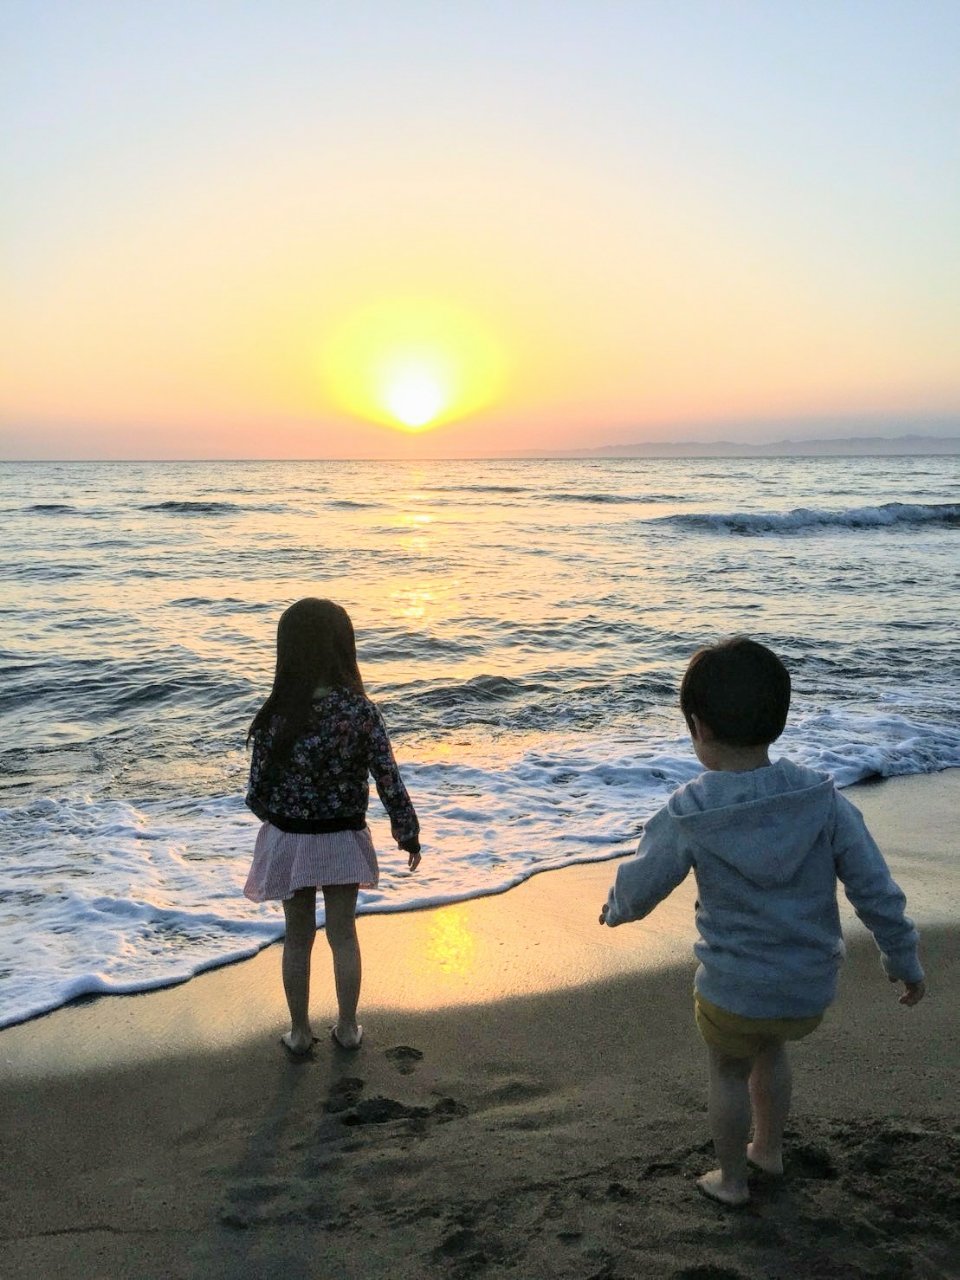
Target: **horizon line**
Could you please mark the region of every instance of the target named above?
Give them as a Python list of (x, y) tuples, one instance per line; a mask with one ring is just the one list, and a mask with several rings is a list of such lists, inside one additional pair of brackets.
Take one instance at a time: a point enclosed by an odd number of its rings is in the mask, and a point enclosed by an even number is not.
[[(0, 458), (0, 463), (32, 465), (136, 463), (153, 464), (265, 463), (450, 462), (544, 461), (619, 460), (648, 456), (647, 451), (669, 450), (658, 460), (706, 458), (716, 458), (718, 450), (744, 449), (744, 453), (726, 452), (719, 456), (750, 458), (765, 457), (770, 459), (798, 457), (938, 456), (938, 452), (926, 449), (911, 453), (908, 449), (896, 454), (884, 450), (874, 451), (852, 446), (933, 443), (952, 447), (939, 452), (940, 457), (960, 455), (960, 434), (934, 435), (912, 433), (898, 436), (824, 437), (755, 442), (731, 440), (641, 441), (616, 444), (574, 446), (565, 449), (517, 450), (488, 454), (434, 454), (416, 457), (404, 455), (265, 457), (233, 457), (225, 456), (187, 457), (66, 457)], [(851, 451), (819, 450), (814, 446), (840, 446), (851, 445)], [(703, 454), (684, 452), (698, 447), (706, 450)], [(789, 451), (780, 454), (770, 451), (779, 447)], [(629, 450), (639, 451), (631, 456)]]
[(147, 465), (276, 464), (325, 463), (333, 464), (380, 463), (407, 463), (412, 464), (470, 462), (523, 462), (634, 461), (648, 459), (654, 461), (686, 461), (727, 459), (734, 460), (769, 461), (805, 459), (960, 457), (960, 440), (956, 440), (956, 450), (903, 452), (772, 453), (766, 454), (747, 453), (659, 455), (625, 454), (610, 456), (583, 450), (573, 450), (568, 453), (532, 454), (471, 455), (410, 457), (391, 456), (346, 458), (321, 456), (280, 458), (245, 457), (97, 458), (0, 458), (0, 465)]

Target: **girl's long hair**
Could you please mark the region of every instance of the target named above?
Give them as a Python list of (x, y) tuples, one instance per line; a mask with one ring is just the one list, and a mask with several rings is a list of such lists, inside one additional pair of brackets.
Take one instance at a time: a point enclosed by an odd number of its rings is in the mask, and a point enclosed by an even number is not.
[(286, 755), (306, 725), (314, 692), (318, 686), (348, 689), (363, 695), (365, 689), (358, 669), (354, 628), (348, 614), (342, 607), (326, 599), (304, 598), (291, 605), (282, 615), (278, 624), (276, 669), (271, 692), (251, 722), (247, 736), (248, 743), (256, 730), (268, 726), (274, 717), (279, 717), (280, 724), (273, 741), (272, 757), (275, 761)]

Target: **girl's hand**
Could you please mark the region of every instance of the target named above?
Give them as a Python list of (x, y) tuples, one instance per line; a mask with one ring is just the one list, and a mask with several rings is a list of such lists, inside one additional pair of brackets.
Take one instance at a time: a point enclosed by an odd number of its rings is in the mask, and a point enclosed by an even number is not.
[(421, 862), (421, 849), (419, 840), (416, 837), (399, 843), (400, 849), (408, 853), (408, 866), (411, 871), (415, 871)]
[(599, 923), (602, 925), (606, 925), (607, 910), (608, 910), (606, 902), (602, 907), (599, 919)]

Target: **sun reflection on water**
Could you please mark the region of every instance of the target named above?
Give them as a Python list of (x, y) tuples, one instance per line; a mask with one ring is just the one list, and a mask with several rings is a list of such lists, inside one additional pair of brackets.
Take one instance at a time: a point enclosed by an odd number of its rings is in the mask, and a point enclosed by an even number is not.
[(422, 622), (433, 615), (435, 602), (433, 592), (425, 589), (412, 588), (403, 592), (393, 593), (397, 603), (397, 615), (407, 621)]

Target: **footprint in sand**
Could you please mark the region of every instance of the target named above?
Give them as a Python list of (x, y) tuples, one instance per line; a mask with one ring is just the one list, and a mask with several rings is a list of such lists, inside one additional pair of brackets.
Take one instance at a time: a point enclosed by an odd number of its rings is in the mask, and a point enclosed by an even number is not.
[(405, 1045), (399, 1045), (386, 1050), (385, 1057), (392, 1062), (400, 1074), (411, 1074), (415, 1069), (416, 1064), (423, 1060), (424, 1054), (419, 1049)]
[(350, 1125), (383, 1124), (398, 1120), (424, 1118), (430, 1114), (430, 1108), (419, 1106), (409, 1106), (396, 1100), (383, 1097), (374, 1097), (358, 1103), (349, 1115), (343, 1116), (343, 1124)]
[(467, 1115), (467, 1107), (450, 1097), (441, 1098), (433, 1107), (407, 1105), (396, 1100), (379, 1096), (357, 1102), (342, 1118), (342, 1123), (351, 1126), (373, 1124), (377, 1125), (406, 1120), (423, 1120), (430, 1116), (440, 1124)]
[(431, 1254), (432, 1262), (455, 1266), (455, 1275), (468, 1276), (485, 1271), (491, 1265), (501, 1261), (509, 1255), (501, 1240), (490, 1232), (476, 1231), (470, 1227), (453, 1227)]
[(331, 1087), (324, 1108), (327, 1113), (336, 1114), (346, 1111), (353, 1107), (359, 1102), (365, 1083), (361, 1078), (345, 1077), (335, 1082)]
[(686, 1267), (671, 1273), (671, 1280), (747, 1280), (741, 1271), (722, 1266), (708, 1264)]
[(534, 1101), (546, 1095), (547, 1090), (541, 1082), (517, 1077), (504, 1079), (495, 1087), (487, 1091), (484, 1099), (495, 1105), (511, 1105)]
[(829, 1152), (822, 1147), (809, 1144), (797, 1145), (788, 1155), (787, 1166), (789, 1173), (798, 1178), (812, 1180), (833, 1180), (837, 1178), (838, 1172), (836, 1164)]

